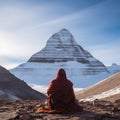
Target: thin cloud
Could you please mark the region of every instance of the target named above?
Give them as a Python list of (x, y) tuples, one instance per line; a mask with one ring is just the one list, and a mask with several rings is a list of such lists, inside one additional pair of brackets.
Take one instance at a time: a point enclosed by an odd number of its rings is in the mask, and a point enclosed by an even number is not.
[(118, 63), (119, 64), (120, 57), (119, 52), (119, 48), (120, 42), (110, 42), (112, 43), (107, 44), (109, 43), (99, 45), (93, 46), (90, 47), (89, 50), (92, 54), (92, 55), (101, 61), (106, 65), (107, 65), (107, 66), (112, 64), (113, 63)]

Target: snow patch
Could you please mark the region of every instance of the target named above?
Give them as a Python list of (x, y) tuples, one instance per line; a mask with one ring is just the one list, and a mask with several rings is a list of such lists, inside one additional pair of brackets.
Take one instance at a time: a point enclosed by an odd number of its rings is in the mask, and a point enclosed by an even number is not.
[(19, 100), (21, 99), (11, 94), (8, 94), (8, 97), (13, 100)]
[(14, 74), (17, 77), (26, 82), (30, 84), (35, 84), (39, 85), (48, 86), (51, 80), (55, 78), (57, 73), (58, 69), (62, 68), (65, 69), (67, 76), (68, 79), (73, 82), (74, 87), (77, 88), (84, 88), (90, 86), (111, 75), (110, 73), (105, 72), (98, 74), (94, 75), (96, 74), (87, 75), (83, 75), (84, 69), (88, 68), (87, 67), (87, 64), (83, 64), (76, 61), (71, 61), (67, 62), (63, 62), (47, 63), (46, 63), (28, 62), (17, 67), (17, 68), (10, 70), (10, 72)]
[(21, 99), (17, 97), (9, 92), (5, 92), (1, 90), (0, 91), (0, 97), (3, 98), (4, 98), (5, 95), (7, 99), (18, 100), (19, 100)]
[(0, 91), (0, 95), (6, 94), (5, 93), (5, 92), (1, 90)]
[(117, 88), (112, 89), (101, 93), (101, 94), (94, 95), (86, 98), (84, 99), (79, 100), (81, 101), (94, 101), (96, 99), (101, 99), (115, 95), (120, 93), (120, 88), (117, 87)]
[(31, 88), (39, 92), (46, 94), (47, 92), (48, 86), (40, 85), (33, 84), (29, 84), (30, 87), (33, 87)]
[[(37, 91), (42, 93), (47, 94), (47, 92), (48, 86), (40, 85), (33, 84), (29, 84), (30, 87), (33, 87), (31, 88)], [(83, 89), (84, 88), (74, 88), (74, 91), (77, 92)]]

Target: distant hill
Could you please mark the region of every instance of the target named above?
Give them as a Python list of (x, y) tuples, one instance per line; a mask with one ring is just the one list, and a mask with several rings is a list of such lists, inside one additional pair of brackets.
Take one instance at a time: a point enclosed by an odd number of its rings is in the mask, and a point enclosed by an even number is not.
[(30, 99), (34, 99), (41, 100), (46, 98), (47, 97), (43, 94), (34, 90), (30, 87), (23, 81), (19, 79), (12, 74), (6, 69), (4, 67), (0, 66), (0, 99), (25, 99), (23, 100)]
[(120, 98), (120, 72), (118, 73), (117, 73), (108, 78), (104, 79), (103, 81), (99, 82), (96, 84), (92, 86), (78, 92), (76, 94), (77, 99), (86, 101), (90, 101), (95, 99), (99, 99), (114, 100)]
[(118, 72), (120, 72), (120, 65), (116, 64), (117, 63), (112, 63), (112, 65), (107, 67), (110, 73), (114, 74)]

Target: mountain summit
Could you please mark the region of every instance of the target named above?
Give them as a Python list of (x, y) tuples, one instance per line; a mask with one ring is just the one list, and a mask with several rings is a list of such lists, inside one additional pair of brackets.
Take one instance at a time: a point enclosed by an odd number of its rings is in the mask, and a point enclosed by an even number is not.
[(47, 42), (46, 46), (42, 50), (35, 54), (30, 58), (29, 62), (58, 62), (73, 61), (77, 58), (79, 57), (77, 57), (78, 55), (79, 47), (76, 42), (72, 34), (66, 29), (63, 29), (58, 32), (52, 35), (50, 39)]
[[(31, 83), (35, 83), (45, 85), (47, 84), (48, 86), (50, 79), (52, 79), (55, 75), (56, 71), (60, 68), (64, 68), (66, 70), (69, 77), (71, 79), (76, 81), (77, 79), (78, 83), (77, 81), (76, 83), (78, 87), (81, 79), (82, 80), (81, 77), (82, 75), (84, 77), (88, 75), (95, 75), (104, 72), (108, 72), (108, 71), (104, 64), (95, 58), (86, 50), (81, 47), (75, 40), (75, 39), (71, 33), (67, 29), (63, 29), (59, 31), (51, 36), (48, 40), (45, 47), (43, 49), (31, 56), (27, 63), (20, 65), (14, 69), (11, 70), (11, 72), (21, 79), (27, 80), (27, 82)], [(32, 79), (34, 78), (35, 80)], [(43, 79), (44, 77), (44, 81)], [(81, 82), (82, 85), (82, 81)]]

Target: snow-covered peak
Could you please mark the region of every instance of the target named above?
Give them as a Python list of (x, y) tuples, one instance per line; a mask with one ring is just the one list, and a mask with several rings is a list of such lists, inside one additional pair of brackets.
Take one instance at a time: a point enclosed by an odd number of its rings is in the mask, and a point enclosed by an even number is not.
[(55, 46), (55, 44), (59, 46), (60, 45), (75, 45), (76, 43), (76, 42), (73, 36), (69, 31), (70, 30), (68, 30), (64, 28), (65, 29), (62, 29), (56, 33), (51, 36), (51, 37), (47, 42), (47, 46), (52, 45), (50, 44), (54, 44)]
[(60, 31), (55, 34), (59, 34), (59, 36), (63, 38), (66, 37), (71, 37), (72, 35), (69, 30), (65, 29), (61, 29)]
[(61, 29), (58, 33), (60, 33), (71, 34), (69, 30), (65, 28)]
[(107, 72), (107, 70), (105, 66), (99, 61), (92, 56), (88, 51), (83, 48), (78, 44), (76, 42), (72, 34), (66, 29), (61, 29), (61, 30), (51, 36), (50, 39), (48, 39), (46, 46), (41, 50), (33, 55), (28, 61), (29, 62), (51, 63), (60, 62), (66, 62), (75, 61), (84, 64), (88, 65), (89, 67), (86, 72), (83, 72), (86, 74), (91, 72), (92, 73)]
[(120, 72), (120, 65), (116, 64), (117, 63), (112, 63), (112, 65), (110, 66), (108, 66), (108, 70), (112, 73), (115, 73)]

